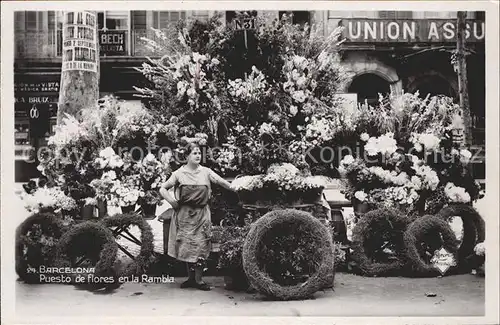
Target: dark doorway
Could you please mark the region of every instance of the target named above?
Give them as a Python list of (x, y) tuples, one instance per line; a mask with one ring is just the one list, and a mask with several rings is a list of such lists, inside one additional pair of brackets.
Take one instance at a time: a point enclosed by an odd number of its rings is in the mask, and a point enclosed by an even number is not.
[(444, 95), (448, 97), (455, 98), (457, 96), (454, 90), (449, 81), (442, 77), (437, 75), (431, 75), (420, 78), (417, 82), (417, 84), (414, 88), (414, 92), (418, 91), (421, 98), (424, 98), (429, 95), (429, 96)]
[(358, 96), (358, 103), (364, 103), (365, 101), (370, 105), (376, 105), (378, 102), (379, 94), (386, 95), (390, 93), (390, 85), (388, 81), (377, 75), (369, 73), (355, 77), (348, 89), (348, 93), (356, 93)]

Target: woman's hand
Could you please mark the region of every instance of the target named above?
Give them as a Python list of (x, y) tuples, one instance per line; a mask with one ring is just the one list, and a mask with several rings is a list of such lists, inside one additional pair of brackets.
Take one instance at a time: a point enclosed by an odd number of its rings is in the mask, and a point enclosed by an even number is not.
[(176, 210), (179, 208), (179, 204), (177, 200), (173, 199), (172, 200), (168, 200), (168, 202), (172, 207), (175, 211)]

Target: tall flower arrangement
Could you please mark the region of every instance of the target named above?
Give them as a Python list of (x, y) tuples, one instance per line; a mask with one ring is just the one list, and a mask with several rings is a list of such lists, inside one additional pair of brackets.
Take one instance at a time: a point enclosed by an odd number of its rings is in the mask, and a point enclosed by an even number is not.
[(379, 107), (375, 110), (366, 106), (359, 107), (357, 119), (358, 150), (351, 150), (353, 154), (345, 155), (340, 163), (339, 169), (345, 180), (344, 190), (348, 198), (377, 206), (382, 205), (399, 208), (406, 213), (435, 213), (447, 203), (471, 203), (479, 198), (482, 194), (479, 186), (470, 173), (469, 165), (472, 154), (466, 149), (460, 149), (451, 136), (456, 120), (460, 115), (459, 107), (448, 98), (440, 96), (421, 98), (417, 94), (391, 95), (387, 98), (381, 98)]
[[(230, 26), (220, 26), (212, 20), (205, 24), (199, 22), (179, 28), (178, 43), (175, 51), (169, 46), (164, 47), (163, 57), (158, 60), (150, 60), (139, 69), (151, 82), (151, 87), (137, 88), (149, 102), (151, 111), (167, 116), (177, 116), (180, 127), (178, 139), (204, 131), (208, 136), (208, 145), (218, 148), (210, 156), (210, 166), (224, 174), (234, 173), (237, 169), (244, 174), (264, 174), (271, 165), (278, 163), (304, 164), (308, 147), (317, 145), (332, 138), (339, 129), (350, 127), (350, 121), (342, 110), (342, 102), (336, 94), (343, 86), (348, 77), (341, 65), (338, 50), (341, 32), (339, 28), (324, 38), (321, 30), (312, 25), (302, 29), (284, 19), (268, 24), (260, 21), (256, 30), (249, 33), (251, 47), (241, 53), (240, 34)], [(239, 53), (239, 65), (235, 66), (231, 57)], [(328, 126), (326, 131), (319, 131), (324, 125)], [(292, 146), (300, 150), (291, 151)], [(199, 46), (196, 41), (200, 41), (203, 46)]]

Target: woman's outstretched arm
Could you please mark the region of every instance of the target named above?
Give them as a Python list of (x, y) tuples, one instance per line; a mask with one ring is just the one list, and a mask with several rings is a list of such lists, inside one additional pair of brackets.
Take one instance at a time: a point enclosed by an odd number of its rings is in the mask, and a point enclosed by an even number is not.
[(215, 172), (209, 168), (207, 168), (209, 172), (210, 180), (214, 183), (215, 183), (229, 190), (233, 191), (231, 184), (224, 179)]

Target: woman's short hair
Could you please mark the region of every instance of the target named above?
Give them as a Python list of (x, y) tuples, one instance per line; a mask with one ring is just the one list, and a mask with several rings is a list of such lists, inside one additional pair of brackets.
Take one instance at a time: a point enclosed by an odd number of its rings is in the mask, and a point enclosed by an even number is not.
[(183, 146), (179, 153), (180, 153), (179, 158), (179, 160), (180, 158), (182, 163), (186, 163), (187, 161), (188, 156), (197, 148), (200, 150), (201, 154), (201, 163), (204, 163), (205, 161), (204, 159), (206, 155), (204, 154), (206, 153), (204, 149), (205, 146), (203, 146), (196, 142), (189, 142)]

